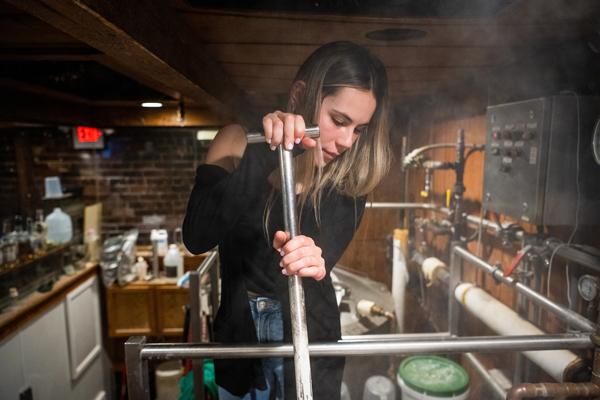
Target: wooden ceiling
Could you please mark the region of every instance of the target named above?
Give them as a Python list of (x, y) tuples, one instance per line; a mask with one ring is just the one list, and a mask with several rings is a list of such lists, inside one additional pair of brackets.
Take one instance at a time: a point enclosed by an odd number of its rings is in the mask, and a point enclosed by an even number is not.
[[(0, 4), (0, 86), (4, 90), (2, 119), (31, 120), (32, 112), (21, 109), (27, 103), (34, 109), (36, 122), (69, 122), (69, 111), (59, 112), (62, 106), (72, 108), (96, 124), (169, 125), (216, 125), (233, 119), (251, 121), (262, 112), (283, 106), (291, 82), (301, 62), (319, 45), (336, 40), (350, 40), (368, 47), (383, 60), (389, 75), (392, 97), (396, 104), (407, 104), (473, 77), (484, 75), (494, 68), (513, 65), (529, 54), (526, 50), (582, 40), (597, 34), (600, 3), (596, 0), (505, 0), (491, 15), (473, 16), (400, 15), (384, 17), (385, 9), (377, 11), (379, 16), (308, 11), (303, 12), (229, 9), (205, 9), (194, 5), (202, 2), (182, 0), (122, 0), (109, 2), (100, 0), (9, 0)], [(426, 33), (423, 37), (399, 41), (370, 40), (366, 36), (370, 31), (413, 28)], [(139, 109), (139, 103), (149, 97), (162, 98), (171, 117)], [(106, 71), (110, 78), (87, 73), (76, 73), (82, 71)], [(7, 104), (7, 97), (17, 99)]]

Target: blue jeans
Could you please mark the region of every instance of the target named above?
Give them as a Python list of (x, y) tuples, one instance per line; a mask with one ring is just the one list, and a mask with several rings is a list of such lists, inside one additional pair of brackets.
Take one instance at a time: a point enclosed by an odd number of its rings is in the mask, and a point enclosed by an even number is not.
[[(256, 333), (259, 343), (283, 342), (283, 326), (281, 305), (279, 301), (265, 297), (249, 298), (250, 307), (256, 330)], [(265, 358), (261, 360), (266, 381), (267, 389), (263, 390), (254, 389), (248, 393), (241, 397), (233, 395), (223, 388), (219, 387), (219, 400), (269, 400), (271, 390), (275, 391), (275, 398), (278, 400), (283, 400), (284, 387), (283, 380), (283, 358)]]

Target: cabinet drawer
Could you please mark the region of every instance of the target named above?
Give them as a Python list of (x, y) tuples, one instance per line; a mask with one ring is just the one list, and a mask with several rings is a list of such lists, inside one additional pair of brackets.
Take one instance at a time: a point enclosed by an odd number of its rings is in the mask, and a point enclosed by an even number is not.
[(157, 324), (157, 334), (166, 336), (181, 335), (183, 332), (184, 319), (185, 315), (184, 307), (189, 301), (188, 289), (170, 288), (156, 288), (155, 293)]
[(141, 286), (133, 286), (124, 288), (107, 288), (107, 295), (108, 332), (110, 336), (114, 336), (153, 335), (156, 329), (154, 299), (154, 291), (147, 287)]

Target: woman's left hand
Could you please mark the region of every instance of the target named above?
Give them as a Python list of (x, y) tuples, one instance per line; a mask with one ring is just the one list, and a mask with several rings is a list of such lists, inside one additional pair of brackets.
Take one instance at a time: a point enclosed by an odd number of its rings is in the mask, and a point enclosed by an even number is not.
[(273, 243), (273, 248), (281, 254), (282, 258), (280, 264), (282, 268), (282, 274), (287, 275), (291, 275), (295, 274), (301, 277), (310, 277), (318, 281), (322, 279), (326, 276), (325, 262), (322, 256), (322, 252), (321, 248), (317, 246), (311, 238), (303, 235), (296, 236), (291, 240), (288, 233), (281, 231), (277, 231), (274, 236)]

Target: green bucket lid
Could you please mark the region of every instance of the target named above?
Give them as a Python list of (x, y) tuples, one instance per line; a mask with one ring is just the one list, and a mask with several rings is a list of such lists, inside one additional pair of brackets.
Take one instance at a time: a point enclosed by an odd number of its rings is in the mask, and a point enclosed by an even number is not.
[(398, 369), (398, 375), (403, 380), (405, 385), (418, 392), (428, 395), (442, 397), (448, 397), (460, 395), (468, 389), (469, 383), (469, 376), (465, 370), (458, 364), (446, 358), (435, 356), (414, 356), (404, 359)]

